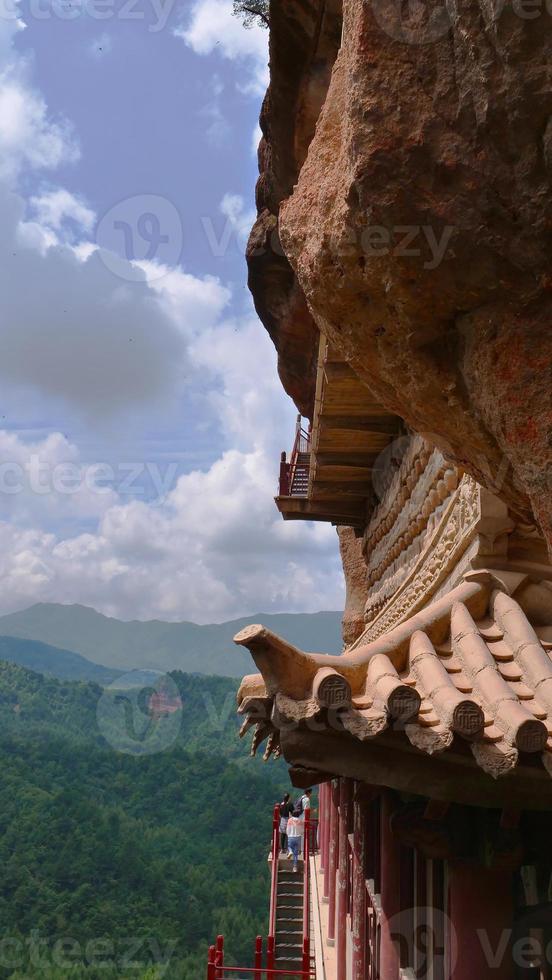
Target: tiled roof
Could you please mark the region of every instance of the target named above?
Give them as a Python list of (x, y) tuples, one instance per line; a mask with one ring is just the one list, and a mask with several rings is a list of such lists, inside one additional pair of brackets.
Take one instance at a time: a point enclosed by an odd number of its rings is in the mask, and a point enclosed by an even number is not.
[(534, 628), (514, 594), (524, 582), (524, 575), (498, 577), (498, 573), (471, 573), (460, 586), (380, 639), (335, 657), (300, 652), (262, 627), (251, 627), (236, 636), (236, 643), (249, 647), (263, 675), (245, 678), (239, 693), (239, 711), (246, 716), (243, 731), (255, 726), (254, 751), (268, 738), (266, 757), (279, 752), (280, 732), (287, 725), (307, 725), (314, 718), (320, 730), (339, 727), (365, 744), (389, 730), (400, 733), (423, 754), (444, 753), (460, 740), (468, 746), (478, 767), (496, 779), (515, 769), (521, 753), (537, 758), (552, 775), (552, 665), (549, 626)]

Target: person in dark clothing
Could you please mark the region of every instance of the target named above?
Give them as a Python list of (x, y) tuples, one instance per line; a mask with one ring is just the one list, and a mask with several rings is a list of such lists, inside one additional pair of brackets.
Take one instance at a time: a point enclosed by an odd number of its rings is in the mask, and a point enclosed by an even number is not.
[(290, 794), (286, 793), (279, 805), (280, 809), (280, 849), (282, 853), (286, 854), (288, 850), (287, 829), (288, 820), (292, 810), (292, 805), (290, 801)]

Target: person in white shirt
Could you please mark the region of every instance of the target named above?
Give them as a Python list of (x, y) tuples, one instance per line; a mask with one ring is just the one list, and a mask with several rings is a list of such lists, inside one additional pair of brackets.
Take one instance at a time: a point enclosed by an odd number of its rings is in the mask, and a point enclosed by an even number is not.
[(304, 831), (304, 813), (295, 809), (289, 817), (287, 825), (287, 836), (289, 851), (288, 857), (293, 857), (293, 871), (298, 872), (298, 862), (302, 847), (302, 843)]

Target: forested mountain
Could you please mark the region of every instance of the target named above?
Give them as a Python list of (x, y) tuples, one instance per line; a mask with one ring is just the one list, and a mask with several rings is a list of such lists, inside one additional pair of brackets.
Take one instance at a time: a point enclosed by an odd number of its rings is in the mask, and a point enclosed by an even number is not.
[(96, 663), (121, 670), (136, 668), (167, 670), (179, 669), (191, 673), (240, 677), (252, 670), (250, 654), (233, 644), (233, 636), (247, 625), (260, 622), (302, 649), (335, 654), (342, 650), (341, 612), (321, 612), (313, 614), (260, 614), (220, 624), (200, 625), (187, 622), (172, 623), (155, 620), (124, 622), (104, 616), (92, 609), (81, 605), (37, 604), (25, 610), (0, 617), (0, 634), (39, 641), (77, 653)]
[(8, 661), (41, 673), (62, 679), (91, 681), (103, 685), (111, 683), (121, 672), (90, 661), (78, 654), (34, 640), (21, 639), (17, 637), (0, 635), (0, 660)]
[(99, 685), (54, 680), (4, 662), (0, 666), (0, 866), (0, 977), (16, 979), (46, 977), (52, 980), (134, 977), (144, 980), (199, 980), (204, 974), (207, 945), (219, 931), (225, 933), (235, 962), (250, 961), (252, 937), (264, 930), (268, 904), (268, 851), (273, 803), (288, 783), (284, 764), (247, 761), (248, 745), (236, 739), (235, 682), (224, 678), (191, 677), (176, 672), (171, 679), (182, 704), (175, 741), (166, 751), (136, 757), (116, 751), (104, 738), (97, 725), (98, 704), (104, 695)]

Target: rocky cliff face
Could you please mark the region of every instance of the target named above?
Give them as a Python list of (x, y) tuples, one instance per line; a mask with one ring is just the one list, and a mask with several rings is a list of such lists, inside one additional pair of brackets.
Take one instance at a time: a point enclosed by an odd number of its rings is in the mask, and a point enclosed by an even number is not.
[(281, 0), (272, 4), (270, 42), (271, 83), (262, 108), (260, 122), (263, 136), (259, 149), (260, 176), (257, 187), (257, 205), (259, 216), (252, 232), (248, 247), (249, 282), (258, 314), (272, 337), (279, 355), (279, 371), (284, 386), (304, 416), (312, 418), (318, 338), (318, 330), (292, 268), (280, 244), (278, 222), (280, 205), (292, 192), (305, 159), (328, 88), (341, 37), (341, 0)]
[[(343, 0), (343, 40), (337, 56), (339, 3), (320, 0), (281, 0), (272, 4), (271, 85), (264, 108), (259, 193), (260, 216), (250, 247), (251, 283), (258, 308), (279, 349), (282, 380), (303, 411), (312, 407), (315, 325), (326, 334), (385, 407), (442, 449), (446, 456), (503, 497), (524, 522), (537, 519), (550, 544), (552, 537), (550, 474), (552, 470), (552, 275), (550, 264), (552, 141), (551, 20), (545, 4), (479, 0), (414, 5), (395, 2)], [(285, 255), (257, 248), (270, 229), (281, 241)]]

